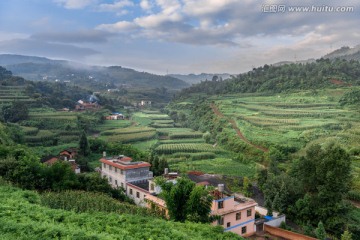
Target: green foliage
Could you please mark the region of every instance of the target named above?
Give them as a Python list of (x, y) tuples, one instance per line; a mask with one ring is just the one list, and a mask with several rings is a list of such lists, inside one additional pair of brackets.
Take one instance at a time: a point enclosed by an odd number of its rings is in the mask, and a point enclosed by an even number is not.
[(206, 81), (193, 85), (189, 88), (183, 90), (177, 97), (184, 98), (193, 93), (205, 93), (209, 95), (229, 93), (268, 92), (282, 92), (290, 90), (318, 89), (325, 87), (335, 86), (332, 80), (341, 81), (341, 85), (347, 86), (350, 84), (359, 85), (360, 67), (360, 63), (356, 61), (320, 59), (315, 62), (304, 64), (287, 64), (280, 66), (271, 66), (265, 65), (243, 74), (233, 77), (229, 80), (225, 81)]
[(161, 195), (165, 200), (169, 215), (172, 220), (183, 222), (186, 220), (198, 222), (211, 222), (213, 219), (209, 216), (211, 207), (212, 199), (207, 190), (202, 186), (196, 186), (194, 182), (186, 178), (182, 177), (176, 179), (176, 183), (160, 178), (156, 179), (157, 183), (162, 189)]
[(18, 122), (22, 120), (26, 120), (27, 119), (29, 115), (29, 111), (27, 106), (25, 103), (21, 102), (17, 101), (19, 102), (14, 102), (10, 105), (6, 105), (2, 107), (1, 111), (2, 119), (6, 122)]
[(343, 199), (350, 188), (351, 179), (350, 170), (350, 166), (351, 162), (349, 156), (343, 148), (333, 144), (329, 144), (323, 148), (319, 145), (314, 145), (308, 149), (306, 157), (303, 157), (294, 163), (290, 172), (290, 176), (282, 172), (275, 168), (269, 168), (265, 183), (263, 186), (265, 197), (268, 202), (267, 204), (277, 210), (285, 213), (302, 224), (308, 222), (314, 226), (320, 222), (318, 221), (323, 221), (325, 228), (334, 235), (340, 236), (345, 226), (346, 218), (349, 208), (344, 204)]
[(323, 224), (321, 220), (318, 224), (318, 226), (315, 230), (316, 237), (320, 240), (325, 240), (326, 238), (326, 232)]
[(79, 142), (79, 154), (81, 154), (83, 156), (88, 156), (90, 153), (91, 152), (89, 143), (85, 131), (83, 131), (80, 137)]
[(56, 209), (60, 209), (69, 210), (77, 212), (105, 212), (122, 214), (126, 213), (135, 215), (148, 216), (151, 214), (146, 208), (139, 207), (132, 204), (121, 202), (111, 197), (107, 194), (96, 192), (81, 191), (65, 190), (67, 191), (55, 192), (44, 192), (41, 196), (41, 204), (48, 207)]
[(357, 107), (360, 103), (360, 90), (353, 90), (351, 91), (346, 93), (341, 97), (339, 101), (340, 105), (357, 105)]
[[(132, 240), (139, 239), (157, 239), (161, 240), (170, 239), (192, 239), (196, 240), (209, 239), (243, 239), (239, 236), (232, 233), (224, 233), (223, 229), (203, 224), (189, 223), (178, 223), (149, 216), (143, 216), (142, 209), (138, 212), (134, 209), (134, 214), (102, 212), (77, 212), (58, 209), (53, 209), (29, 202), (29, 194), (19, 189), (1, 183), (0, 190), (0, 234), (3, 239), (17, 239), (21, 240), (36, 239), (126, 239)], [(105, 200), (105, 196), (85, 195), (80, 197), (91, 196), (104, 200), (115, 208), (119, 205), (109, 199)], [(83, 193), (75, 193), (71, 195), (73, 198)], [(33, 199), (38, 194), (34, 192), (30, 198)], [(83, 199), (89, 203), (95, 203), (95, 201)], [(123, 210), (131, 212), (131, 208)], [(107, 206), (101, 206), (106, 210)], [(122, 206), (117, 209), (123, 209)]]
[(347, 230), (345, 230), (343, 234), (341, 236), (341, 240), (352, 240), (352, 234)]

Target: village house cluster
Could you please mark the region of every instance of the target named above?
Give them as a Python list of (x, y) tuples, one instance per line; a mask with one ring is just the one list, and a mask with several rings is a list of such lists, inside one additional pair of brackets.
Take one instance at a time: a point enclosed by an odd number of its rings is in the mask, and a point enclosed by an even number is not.
[[(105, 152), (100, 160), (101, 164), (101, 175), (106, 178), (113, 187), (120, 187), (124, 188), (127, 195), (134, 200), (135, 204), (145, 207), (151, 207), (151, 205), (155, 205), (165, 213), (167, 212), (165, 201), (158, 196), (161, 190), (155, 183), (153, 177), (153, 173), (149, 170), (151, 165), (147, 162), (141, 162), (132, 161), (132, 158), (123, 155), (107, 157)], [(224, 184), (205, 181), (197, 174), (190, 174), (189, 177), (198, 184), (207, 186), (216, 184), (216, 189), (213, 193), (213, 200), (211, 210), (211, 214), (220, 216), (219, 220), (212, 223), (212, 225), (220, 225), (224, 227), (224, 231), (230, 231), (238, 234), (242, 236), (249, 236), (254, 234), (256, 230), (255, 221), (255, 208), (258, 204), (253, 200), (243, 196), (226, 194)], [(166, 168), (163, 175), (167, 180), (176, 182), (178, 174), (170, 172)]]

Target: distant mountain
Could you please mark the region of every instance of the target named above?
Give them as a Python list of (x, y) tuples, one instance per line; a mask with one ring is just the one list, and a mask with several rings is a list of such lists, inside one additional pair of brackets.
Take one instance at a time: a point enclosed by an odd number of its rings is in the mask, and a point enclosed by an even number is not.
[(37, 81), (41, 80), (65, 82), (69, 82), (86, 87), (92, 88), (95, 87), (99, 90), (103, 89), (124, 87), (153, 88), (159, 88), (164, 87), (170, 89), (180, 89), (188, 86), (189, 84), (182, 80), (169, 76), (164, 76), (152, 74), (145, 72), (139, 72), (135, 70), (118, 66), (105, 67), (97, 66), (90, 66), (73, 62), (61, 60), (53, 60), (41, 57), (15, 55), (7, 54), (0, 54), (0, 65), (13, 72), (14, 75), (17, 75), (29, 80)]
[(43, 57), (29, 56), (18, 55), (8, 54), (0, 54), (0, 64), (1, 66), (5, 65), (9, 65), (25, 63), (47, 64), (59, 64), (63, 63), (63, 64), (67, 63), (67, 61), (61, 60), (51, 60), (47, 58)]
[(354, 46), (356, 47), (351, 48), (347, 46), (342, 47), (324, 56), (323, 58), (327, 58), (332, 59), (338, 58), (348, 60), (360, 60), (360, 45)]
[(193, 84), (198, 83), (202, 81), (209, 80), (211, 81), (215, 75), (216, 76), (220, 79), (220, 78), (224, 80), (230, 78), (231, 75), (227, 73), (218, 74), (218, 73), (213, 74), (207, 73), (203, 73), (199, 74), (190, 74), (186, 75), (178, 74), (169, 74), (168, 76), (174, 77), (175, 78), (180, 79), (190, 84)]

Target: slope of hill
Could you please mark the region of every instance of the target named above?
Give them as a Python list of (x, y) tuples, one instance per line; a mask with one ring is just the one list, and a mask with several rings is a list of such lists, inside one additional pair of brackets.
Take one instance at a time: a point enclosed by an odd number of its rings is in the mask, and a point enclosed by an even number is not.
[(360, 62), (356, 61), (349, 61), (338, 59), (333, 60), (327, 59), (320, 59), (313, 63), (301, 64), (287, 64), (280, 66), (273, 66), (265, 65), (248, 72), (244, 73), (225, 81), (207, 81), (193, 85), (189, 88), (183, 89), (178, 97), (185, 97), (192, 93), (205, 93), (209, 95), (215, 94), (238, 93), (248, 93), (261, 92), (276, 93), (288, 91), (295, 91), (312, 89), (312, 90), (330, 87), (348, 86), (355, 85), (360, 85)]
[(101, 87), (103, 89), (119, 87), (125, 85), (135, 87), (147, 87), (158, 88), (163, 87), (171, 89), (180, 89), (189, 85), (185, 82), (170, 76), (162, 76), (144, 72), (140, 72), (127, 68), (123, 68), (119, 66), (106, 67), (94, 66), (89, 66), (73, 62), (58, 60), (53, 60), (45, 58), (24, 56), (18, 55), (2, 54), (4, 55), (0, 55), (0, 65), (4, 66), (16, 75), (21, 76), (27, 79), (36, 81), (40, 80), (59, 81), (69, 81), (78, 85), (87, 86), (97, 86), (97, 88)]
[(223, 73), (221, 74), (217, 73), (213, 74), (209, 73), (203, 73), (199, 74), (190, 74), (186, 75), (180, 74), (169, 74), (168, 76), (174, 77), (175, 78), (180, 79), (190, 84), (193, 84), (198, 83), (202, 81), (211, 80), (215, 77), (216, 78), (222, 79), (224, 80), (230, 78), (231, 75), (227, 73)]
[(338, 58), (348, 60), (360, 60), (360, 45), (354, 46), (356, 47), (351, 48), (347, 46), (342, 47), (324, 56), (323, 58), (327, 58), (332, 59)]
[(224, 233), (222, 228), (202, 224), (173, 222), (153, 217), (145, 217), (138, 215), (109, 213), (96, 211), (87, 213), (77, 213), (73, 211), (68, 211), (56, 209), (51, 209), (42, 205), (39, 195), (35, 192), (22, 190), (8, 185), (0, 178), (0, 234), (3, 239), (243, 239), (232, 233)]

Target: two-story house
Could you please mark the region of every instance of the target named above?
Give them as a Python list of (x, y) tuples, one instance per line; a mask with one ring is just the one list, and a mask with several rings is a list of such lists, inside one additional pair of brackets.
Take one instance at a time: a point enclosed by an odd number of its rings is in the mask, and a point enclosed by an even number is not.
[[(252, 199), (241, 196), (236, 195), (226, 195), (221, 192), (221, 190), (215, 190), (213, 193), (214, 198), (211, 209), (211, 214), (220, 216), (220, 219), (211, 223), (214, 225), (219, 225), (223, 226), (225, 231), (230, 231), (242, 236), (249, 236), (255, 234), (255, 207), (258, 204)], [(220, 185), (218, 189), (222, 188)]]
[(140, 161), (138, 162), (133, 162), (131, 158), (121, 155), (113, 157), (107, 157), (104, 153), (104, 157), (100, 159), (101, 164), (101, 176), (107, 178), (110, 184), (114, 187), (121, 187), (125, 189), (127, 195), (134, 200), (136, 204), (145, 206), (144, 200), (145, 196), (149, 193), (149, 182), (148, 180), (153, 178), (153, 174), (149, 169), (151, 165), (149, 163)]

